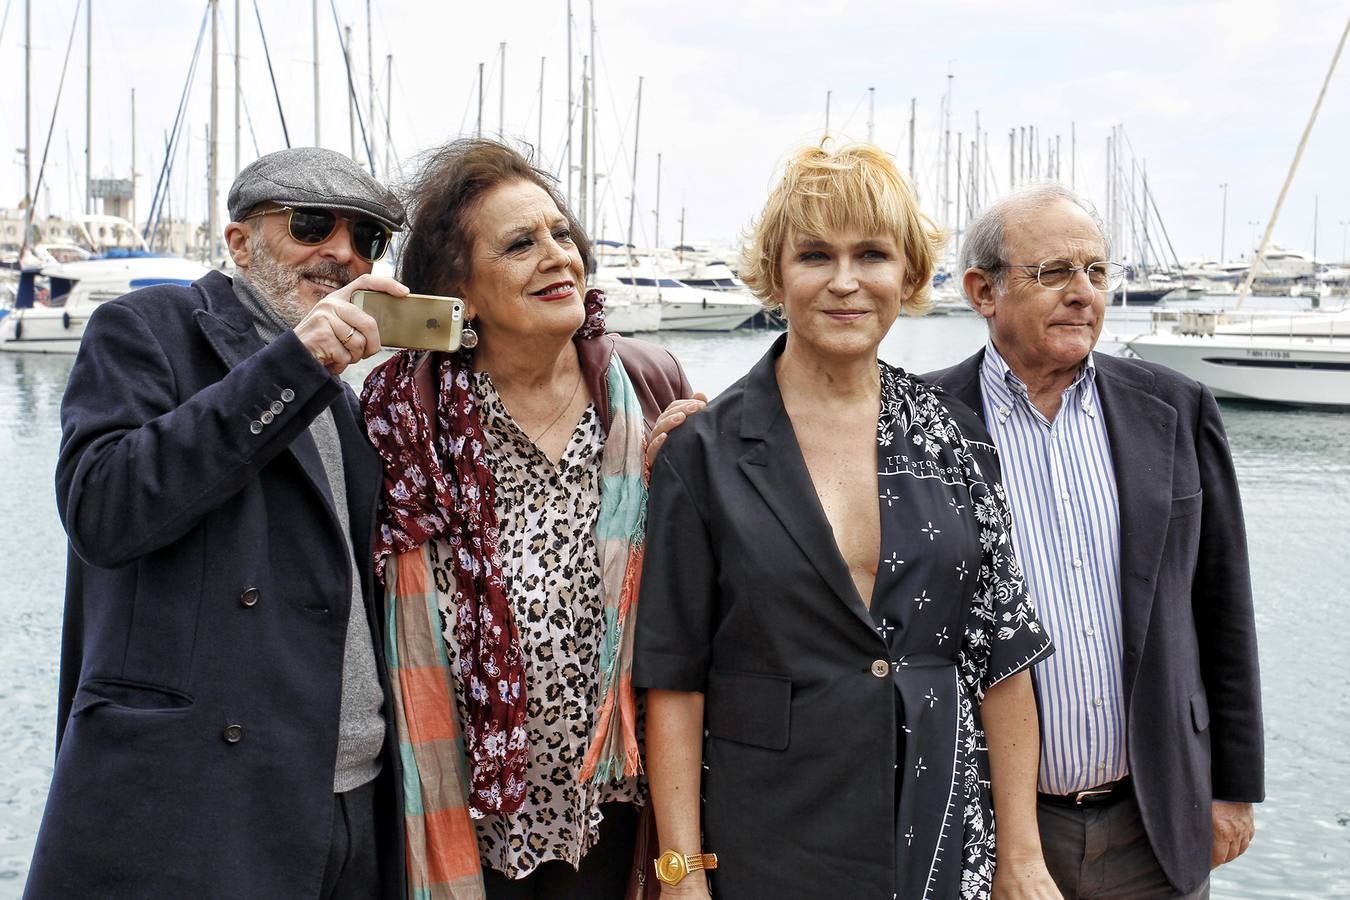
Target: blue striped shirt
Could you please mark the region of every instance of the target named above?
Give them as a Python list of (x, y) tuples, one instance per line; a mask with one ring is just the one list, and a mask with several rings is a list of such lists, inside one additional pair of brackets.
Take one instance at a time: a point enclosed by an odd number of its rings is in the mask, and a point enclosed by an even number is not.
[(1065, 795), (1118, 779), (1127, 774), (1120, 579), (1119, 507), (1109, 441), (1099, 404), (1091, 353), (1074, 382), (1063, 392), (1061, 407), (1052, 422), (1031, 404), (1025, 385), (1011, 370), (989, 340), (981, 372), (985, 418), (999, 454), (1014, 521), (1013, 541), (1039, 615), (1058, 651), (1033, 669), (1041, 723), (1042, 748), (1038, 790)]

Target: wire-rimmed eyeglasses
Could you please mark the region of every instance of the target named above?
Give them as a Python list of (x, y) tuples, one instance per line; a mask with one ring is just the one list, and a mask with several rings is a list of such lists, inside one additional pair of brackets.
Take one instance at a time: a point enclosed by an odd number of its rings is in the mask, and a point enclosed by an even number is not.
[(1050, 259), (1034, 265), (1001, 263), (993, 266), (983, 267), (990, 270), (1016, 268), (1034, 271), (1037, 282), (1044, 288), (1057, 291), (1065, 289), (1080, 270), (1085, 273), (1091, 286), (1097, 291), (1109, 291), (1119, 287), (1124, 278), (1126, 269), (1122, 263), (1107, 261), (1097, 261), (1081, 266), (1074, 265), (1071, 261), (1063, 259)]

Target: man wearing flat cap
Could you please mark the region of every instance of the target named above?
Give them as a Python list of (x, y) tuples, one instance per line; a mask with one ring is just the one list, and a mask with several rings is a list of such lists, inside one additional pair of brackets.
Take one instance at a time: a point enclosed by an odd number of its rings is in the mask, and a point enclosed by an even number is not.
[(242, 170), (231, 189), (225, 237), (238, 270), (233, 278), (214, 271), (189, 286), (159, 285), (104, 303), (90, 319), (64, 397), (56, 490), (69, 547), (55, 770), (26, 889), (26, 897), (283, 898), (395, 898), (403, 895), (401, 782), (370, 562), (381, 465), (365, 440), (354, 394), (337, 377), (347, 366), (381, 349), (374, 321), (347, 301), (355, 288), (407, 293), (397, 282), (369, 274), (405, 218), (397, 199), (346, 158), (326, 150), (308, 147), (269, 154)]

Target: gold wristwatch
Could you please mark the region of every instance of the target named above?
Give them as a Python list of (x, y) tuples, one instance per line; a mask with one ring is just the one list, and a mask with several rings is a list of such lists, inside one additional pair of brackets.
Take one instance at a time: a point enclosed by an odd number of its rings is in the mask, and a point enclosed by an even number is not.
[(654, 861), (656, 876), (661, 882), (672, 885), (678, 884), (692, 871), (701, 869), (712, 870), (717, 868), (718, 862), (716, 853), (707, 853), (695, 855), (687, 855), (674, 850), (666, 850)]

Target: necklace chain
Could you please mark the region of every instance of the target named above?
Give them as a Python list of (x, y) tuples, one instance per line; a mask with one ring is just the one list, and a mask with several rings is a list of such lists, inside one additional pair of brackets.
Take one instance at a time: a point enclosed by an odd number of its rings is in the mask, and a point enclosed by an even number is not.
[(578, 392), (582, 379), (582, 373), (579, 371), (571, 393), (568, 399), (556, 417), (541, 431), (536, 435), (531, 436), (527, 433), (526, 435), (536, 446), (542, 438), (554, 428), (570, 408)]

